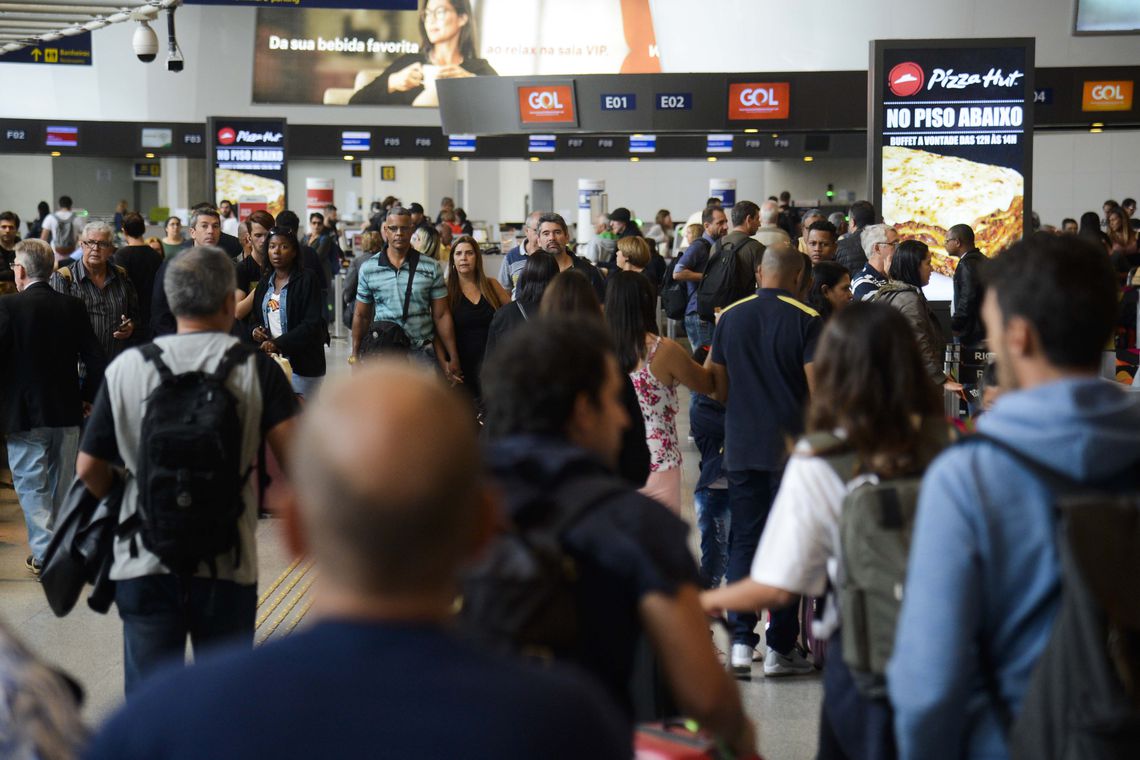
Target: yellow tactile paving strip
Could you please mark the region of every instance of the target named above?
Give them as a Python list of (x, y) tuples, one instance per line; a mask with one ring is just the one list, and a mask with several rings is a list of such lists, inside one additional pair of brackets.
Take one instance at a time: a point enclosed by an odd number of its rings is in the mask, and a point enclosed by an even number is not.
[(255, 641), (259, 646), (272, 638), (280, 638), (292, 632), (303, 619), (312, 605), (312, 597), (309, 592), (316, 578), (313, 562), (300, 557), (289, 565), (259, 597), (255, 630)]

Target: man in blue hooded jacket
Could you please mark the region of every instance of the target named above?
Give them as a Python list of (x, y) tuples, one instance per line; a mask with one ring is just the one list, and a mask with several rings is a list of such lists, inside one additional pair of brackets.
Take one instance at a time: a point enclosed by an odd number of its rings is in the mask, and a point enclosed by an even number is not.
[[(902, 609), (888, 679), (901, 759), (1007, 758), (1008, 752), (997, 710), (986, 684), (989, 677), (1014, 717), (1018, 715), (1035, 665), (1044, 649), (1059, 607), (1061, 584), (1052, 495), (1028, 466), (994, 444), (979, 442), (950, 448), (928, 470), (921, 492)], [(1140, 398), (1097, 376), (1103, 349), (1112, 333), (1117, 308), (1117, 288), (1107, 255), (1074, 238), (1039, 234), (1018, 243), (987, 264), (982, 312), (991, 349), (996, 351), (1000, 385), (1008, 391), (979, 422), (979, 430), (1044, 466), (1082, 482), (1112, 479), (1140, 460)]]

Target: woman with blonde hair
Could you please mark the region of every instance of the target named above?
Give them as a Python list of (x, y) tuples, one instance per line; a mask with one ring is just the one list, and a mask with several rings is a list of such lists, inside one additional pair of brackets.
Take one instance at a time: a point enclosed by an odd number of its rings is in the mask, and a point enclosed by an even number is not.
[(455, 239), (451, 247), (447, 279), (448, 299), (454, 322), (456, 348), (465, 386), (477, 402), (481, 397), (480, 373), (486, 351), (490, 326), (496, 310), (510, 301), (510, 296), (498, 281), (487, 277), (484, 270), (483, 259), (478, 243), (470, 236), (463, 235)]

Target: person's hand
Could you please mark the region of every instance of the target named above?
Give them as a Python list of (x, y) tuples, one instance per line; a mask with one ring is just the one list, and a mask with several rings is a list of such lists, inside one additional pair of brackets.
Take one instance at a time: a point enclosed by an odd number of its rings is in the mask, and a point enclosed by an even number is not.
[(459, 65), (452, 64), (440, 67), (436, 76), (440, 79), (455, 78), (463, 78), (474, 77), (474, 74)]
[(252, 332), (252, 336), (253, 340), (259, 343), (269, 340), (270, 336), (266, 330), (260, 326), (256, 326)]
[(446, 378), (453, 384), (459, 384), (463, 382), (463, 378), (461, 368), (456, 358), (450, 358), (443, 366)]
[(708, 617), (717, 618), (723, 617), (725, 611), (719, 602), (715, 591), (705, 591), (700, 593), (700, 605)]
[(422, 63), (416, 62), (401, 70), (390, 75), (388, 81), (388, 88), (389, 92), (405, 92), (415, 88), (422, 84), (424, 76)]
[(261, 343), (260, 348), (264, 353), (268, 354), (272, 354), (277, 353), (277, 349), (273, 341), (269, 340), (265, 340)]
[(113, 333), (113, 338), (120, 340), (126, 340), (130, 338), (134, 330), (133, 322), (124, 315), (122, 315), (120, 325)]
[(82, 414), (84, 419), (90, 416), (93, 410), (93, 405), (88, 402), (82, 402)]
[(961, 383), (949, 380), (943, 384), (943, 388), (947, 391), (960, 394), (964, 391), (964, 387)]

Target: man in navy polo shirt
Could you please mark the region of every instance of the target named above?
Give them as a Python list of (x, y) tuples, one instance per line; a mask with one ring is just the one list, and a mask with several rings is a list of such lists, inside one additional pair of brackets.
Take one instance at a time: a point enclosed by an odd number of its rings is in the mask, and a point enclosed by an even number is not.
[[(731, 524), (727, 584), (747, 576), (773, 500), (777, 492), (787, 455), (787, 443), (804, 432), (804, 414), (812, 378), (811, 364), (823, 322), (817, 312), (794, 298), (803, 271), (803, 256), (789, 244), (777, 244), (766, 249), (758, 275), (760, 287), (756, 294), (731, 305), (721, 313), (714, 333), (712, 350), (706, 364), (714, 373), (715, 391), (713, 398), (727, 405), (724, 470), (728, 476)], [(797, 601), (785, 609), (770, 611), (764, 671), (767, 677), (811, 673), (812, 667), (795, 647), (798, 632)], [(754, 649), (760, 641), (754, 629), (759, 618), (753, 613), (731, 613), (729, 619), (732, 632), (731, 665), (738, 676), (750, 675)]]

